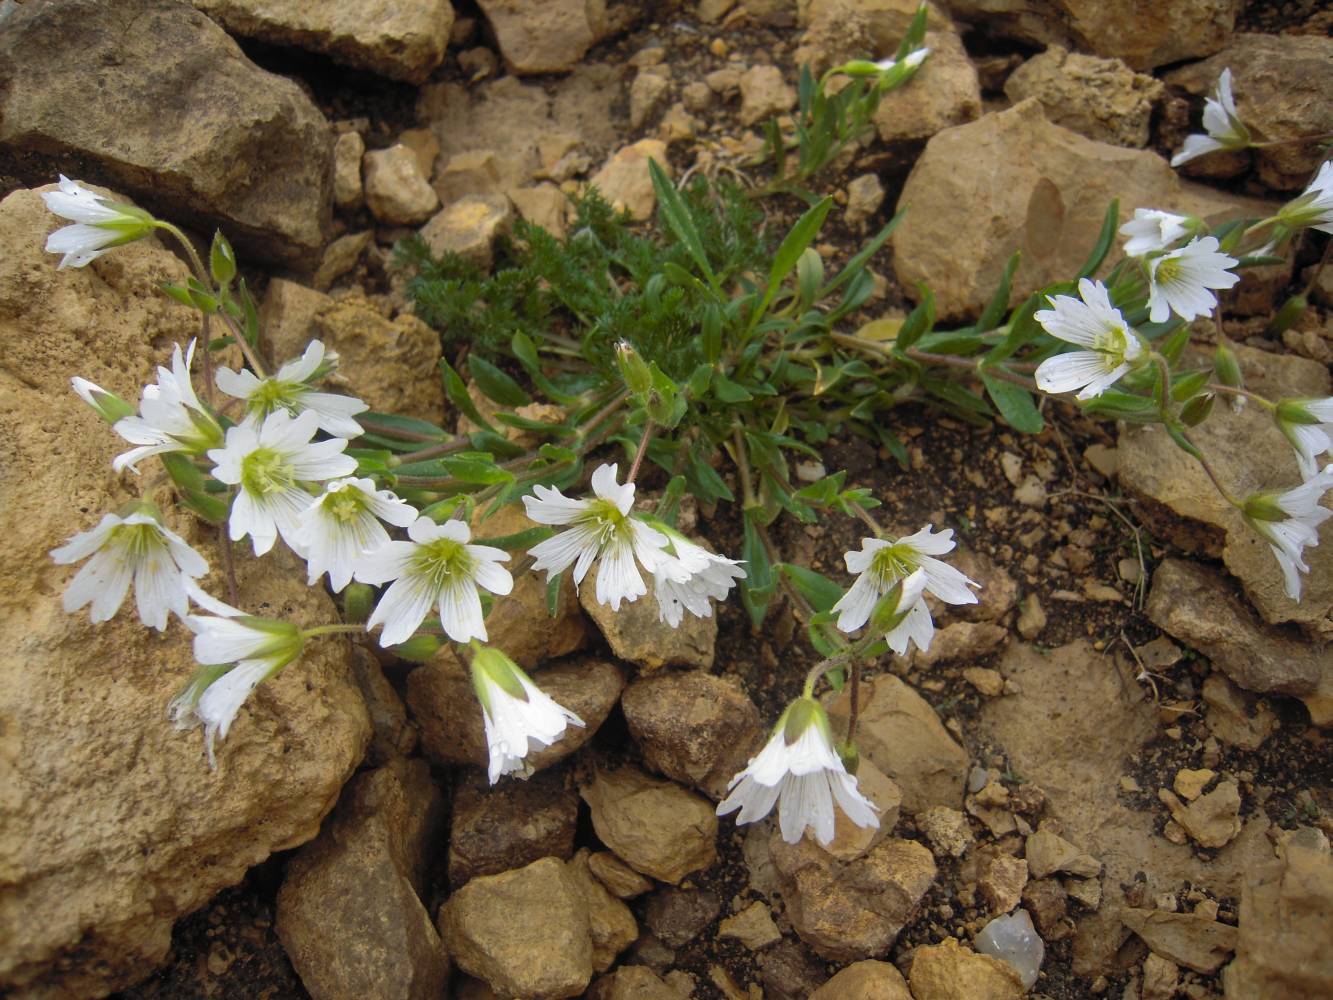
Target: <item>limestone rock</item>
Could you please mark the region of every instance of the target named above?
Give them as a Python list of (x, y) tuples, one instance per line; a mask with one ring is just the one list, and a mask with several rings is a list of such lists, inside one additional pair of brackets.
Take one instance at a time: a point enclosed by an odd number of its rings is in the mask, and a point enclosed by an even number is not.
[(455, 787), (452, 805), (448, 851), (448, 879), (451, 887), (461, 887), (473, 877), (498, 873), (523, 866), (543, 857), (568, 858), (572, 853), (579, 801), (566, 774), (550, 770), (537, 773), (525, 781), (504, 781), (492, 787), (481, 772), (466, 773)]
[(630, 765), (614, 771), (598, 768), (591, 781), (581, 787), (580, 793), (589, 806), (594, 829), (600, 841), (634, 869), (661, 881), (677, 885), (687, 874), (711, 866), (716, 856), (717, 818), (710, 803), (670, 782), (654, 780)]
[[(103, 180), (142, 200), (145, 208), (173, 216), (201, 229), (221, 226), (243, 257), (312, 267), (331, 225), (333, 137), (322, 114), (294, 82), (258, 69), (220, 28), (200, 12), (174, 0), (73, 0), (59, 3), (30, 3), (7, 10), (0, 46), (0, 152), (18, 152), (33, 180), (53, 178), (58, 169), (76, 178)], [(88, 70), (97, 66), (97, 86), (88, 86)]]
[(903, 975), (892, 964), (882, 961), (864, 960), (847, 966), (811, 995), (809, 1000), (913, 1000)]
[(454, 253), (485, 271), (490, 270), (494, 243), (497, 237), (508, 232), (513, 222), (513, 210), (508, 198), (504, 194), (492, 195), (467, 195), (450, 204), (429, 220), (419, 233), (435, 256)]
[(718, 938), (733, 938), (752, 951), (759, 950), (780, 941), (782, 936), (773, 920), (769, 909), (764, 903), (756, 901), (736, 914), (721, 921), (718, 932)]
[(1067, 48), (1086, 50), (1102, 56), (1121, 58), (1134, 69), (1147, 70), (1187, 59), (1210, 55), (1224, 46), (1232, 30), (1239, 7), (1233, 0), (1184, 0), (1163, 4), (1146, 4), (1128, 0), (943, 0), (943, 5), (958, 19), (983, 25), (994, 34), (1043, 45), (1060, 44)]
[(1069, 52), (1060, 46), (1053, 46), (1023, 64), (1009, 76), (1005, 84), (1005, 94), (1016, 103), (1033, 96), (1040, 102), (1048, 120), (1092, 139), (1123, 146), (1142, 148), (1149, 142), (1152, 110), (1165, 94), (1164, 86), (1152, 76), (1134, 72), (1119, 59), (1109, 59)]
[[(1006, 110), (934, 135), (915, 164), (898, 201), (898, 208), (912, 207), (894, 233), (894, 267), (901, 285), (912, 290), (923, 280), (932, 288), (942, 317), (976, 316), (994, 292), (1006, 263), (1016, 250), (1023, 256), (1013, 283), (1011, 301), (1016, 302), (1032, 291), (1077, 272), (1094, 245), (1110, 201), (1119, 197), (1121, 217), (1129, 217), (1137, 206), (1161, 208), (1200, 216), (1213, 224), (1250, 212), (1253, 206), (1180, 181), (1164, 159), (1150, 151), (1132, 150), (1093, 141), (1045, 120), (1040, 103), (1032, 98)], [(975, 237), (961, 243), (952, 236), (961, 230), (975, 233)], [(1118, 250), (1113, 248), (1107, 266), (1114, 264)]]
[(769, 844), (790, 920), (798, 935), (822, 957), (836, 961), (858, 960), (885, 954), (903, 927), (916, 915), (918, 904), (935, 879), (936, 867), (928, 849), (913, 841), (893, 839), (883, 841), (863, 858), (847, 863), (839, 862), (807, 838), (792, 846), (775, 832)]
[(847, 190), (848, 199), (844, 217), (848, 225), (861, 228), (881, 208), (885, 197), (885, 191), (878, 177), (874, 174), (865, 174), (857, 177), (848, 183)]
[(438, 334), (415, 316), (403, 313), (391, 322), (363, 301), (348, 298), (336, 301), (328, 300), (312, 317), (309, 329), (312, 339), (320, 339), (340, 356), (340, 372), (355, 395), (365, 401), (373, 411), (400, 414), (435, 422), (441, 419), (444, 407), (443, 391), (439, 378), (427, 374), (437, 370), (441, 352)]
[(917, 813), (916, 823), (938, 853), (957, 858), (962, 856), (973, 843), (973, 836), (966, 816), (958, 810), (944, 806), (934, 806)]
[[(168, 363), (171, 342), (184, 343), (198, 334), (197, 317), (159, 294), (160, 283), (185, 281), (186, 266), (153, 237), (112, 251), (84, 269), (58, 271), (42, 244), (56, 224), (35, 191), (17, 190), (0, 202), (0, 417), (6, 430), (0, 465), (0, 527), (7, 541), (6, 581), (0, 603), (0, 755), (5, 816), (0, 832), (0, 993), (35, 996), (102, 996), (142, 978), (168, 955), (172, 921), (198, 908), (270, 855), (312, 839), (363, 754), (370, 728), (344, 643), (314, 641), (299, 661), (254, 692), (218, 749), (219, 773), (210, 773), (199, 732), (177, 733), (165, 708), (191, 674), (190, 634), (175, 622), (161, 637), (141, 626), (130, 601), (112, 621), (93, 627), (86, 612), (65, 614), (59, 600), (75, 568), (53, 565), (48, 551), (145, 490), (157, 472), (147, 463), (142, 479), (113, 474), (110, 461), (126, 447), (68, 388), (75, 372), (135, 401), (156, 364)], [(240, 604), (308, 627), (335, 619), (333, 604), (320, 590), (307, 588), (297, 560), (276, 553), (258, 563), (238, 554)], [(222, 565), (211, 531), (205, 532), (156, 489), (170, 525), (215, 566)], [(31, 11), (11, 11), (2, 46)], [(213, 593), (226, 593), (219, 574), (200, 582)]]
[(1242, 825), (1239, 816), (1241, 802), (1237, 782), (1230, 780), (1221, 782), (1213, 791), (1201, 796), (1185, 807), (1172, 792), (1159, 788), (1159, 797), (1168, 807), (1173, 818), (1197, 844), (1205, 848), (1220, 848), (1240, 833)]
[(354, 647), (352, 651), (353, 671), (366, 706), (372, 729), (371, 743), (367, 750), (366, 763), (382, 765), (410, 754), (416, 746), (418, 737), (415, 727), (408, 721), (405, 706), (376, 658), (363, 647)]
[(405, 130), (398, 135), (397, 142), (411, 150), (416, 158), (421, 174), (428, 179), (433, 175), (436, 160), (440, 152), (440, 143), (433, 131), (427, 128), (413, 128)]
[(998, 915), (1007, 913), (1018, 905), (1028, 878), (1028, 862), (1005, 854), (994, 856), (978, 880), (978, 886), (992, 914)]
[(419, 898), (425, 890), (427, 854), (436, 837), (445, 804), (423, 760), (399, 760), (385, 767), (364, 773), (348, 786), (332, 818), (315, 841), (305, 846), (290, 863), (277, 902), (276, 930), (305, 987), (316, 1000), (358, 1000), (371, 995), (394, 1000), (433, 1000), (442, 993), (449, 975), (449, 961), (432, 920)]
[(1085, 878), (1095, 877), (1101, 873), (1102, 867), (1101, 863), (1083, 850), (1049, 830), (1042, 829), (1035, 832), (1026, 839), (1025, 856), (1033, 878), (1042, 878), (1057, 873), (1066, 873)]
[(636, 76), (630, 88), (630, 124), (633, 129), (640, 129), (659, 114), (669, 99), (671, 84), (669, 77), (650, 70), (641, 70)]
[(314, 288), (327, 291), (335, 281), (345, 275), (355, 267), (361, 256), (370, 245), (374, 234), (368, 230), (358, 232), (348, 233), (335, 239), (327, 245), (319, 260), (319, 264), (310, 280)]
[(448, 204), (470, 195), (494, 195), (500, 193), (505, 180), (506, 171), (500, 159), (492, 149), (475, 149), (456, 153), (450, 156), (435, 174), (432, 183), (442, 203)]
[(362, 174), (362, 160), (365, 150), (364, 140), (357, 131), (347, 131), (338, 136), (333, 148), (333, 179), (334, 201), (337, 207), (344, 210), (352, 210), (358, 208), (364, 200), (364, 192)]
[(335, 2), (309, 3), (299, 0), (191, 0), (231, 32), (277, 45), (290, 45), (325, 54), (336, 62), (414, 84), (423, 83), (444, 58), (455, 16), (449, 0), (358, 0), (354, 3)]
[(397, 225), (411, 225), (426, 221), (439, 206), (439, 198), (423, 173), (418, 157), (413, 150), (400, 143), (386, 149), (371, 151), (364, 156), (364, 194), (371, 213), (379, 220)]
[(1333, 869), (1326, 840), (1316, 846), (1291, 844), (1281, 858), (1268, 860), (1247, 870), (1241, 896), (1235, 959), (1223, 972), (1226, 1000), (1318, 1000), (1333, 993), (1333, 955), (1327, 945), (1327, 929), (1333, 921)]
[(634, 681), (625, 690), (620, 701), (631, 732), (643, 751), (645, 763), (665, 776), (697, 788), (716, 801), (724, 797), (730, 780), (762, 745), (764, 737), (756, 707), (746, 694), (733, 682), (698, 671), (665, 672)]
[[(407, 676), (407, 703), (420, 729), (422, 747), (427, 757), (440, 766), (469, 764), (485, 768), (488, 758), (483, 719), (467, 670), (448, 649), (442, 649), (431, 662), (420, 666)], [(614, 706), (625, 683), (618, 666), (589, 656), (566, 659), (532, 672), (532, 679), (545, 693), (583, 719), (585, 727), (569, 726), (562, 738), (546, 748), (530, 753), (525, 760), (535, 772), (568, 756), (589, 740)]]
[(657, 890), (647, 899), (643, 909), (645, 921), (655, 937), (664, 944), (673, 948), (683, 947), (700, 936), (717, 917), (722, 907), (722, 902), (716, 893), (703, 889), (684, 889), (667, 886)]
[(587, 904), (576, 879), (559, 859), (544, 858), (522, 868), (496, 875), (478, 877), (450, 896), (440, 909), (438, 926), (450, 954), (461, 969), (487, 982), (500, 996), (520, 996), (540, 1000), (573, 997), (583, 992), (592, 977), (592, 945)]
[(678, 628), (661, 621), (652, 577), (645, 577), (647, 593), (632, 603), (622, 604), (619, 611), (598, 602), (592, 580), (579, 589), (579, 600), (588, 617), (597, 625), (615, 655), (640, 667), (642, 673), (649, 674), (670, 666), (681, 666), (709, 670), (713, 666), (718, 625), (716, 615), (701, 619), (686, 612)]
[(567, 219), (571, 202), (555, 184), (544, 183), (531, 187), (511, 188), (507, 193), (520, 217), (530, 224), (540, 226), (558, 239), (563, 239), (567, 231)]
[[(961, 802), (968, 761), (966, 754), (948, 733), (929, 704), (896, 676), (881, 675), (863, 683), (861, 711), (857, 739), (860, 752), (901, 787), (903, 811), (911, 815), (937, 805), (955, 808)], [(827, 707), (835, 731), (845, 730), (849, 706), (846, 692), (830, 701)]]
[(981, 114), (981, 95), (977, 73), (955, 32), (928, 32), (923, 42), (932, 52), (908, 83), (884, 95), (875, 114), (874, 122), (881, 140), (888, 143), (910, 140), (925, 140), (947, 128), (976, 120)]
[[(1209, 706), (1205, 720), (1210, 732), (1223, 742), (1251, 751), (1257, 750), (1279, 726), (1275, 713), (1261, 703), (1251, 715), (1251, 702), (1257, 701), (1252, 696), (1248, 697), (1224, 676), (1214, 673), (1205, 679), (1202, 689), (1203, 700)], [(1212, 771), (1194, 773), (1212, 776)], [(1188, 800), (1196, 797), (1182, 792)]]
[(978, 954), (951, 938), (945, 938), (940, 944), (920, 947), (914, 953), (909, 982), (914, 1000), (1019, 1000), (1026, 992), (1018, 972), (1006, 962), (988, 955)]
[(265, 358), (278, 366), (285, 360), (299, 357), (314, 336), (312, 327), (316, 313), (333, 301), (322, 292), (293, 281), (275, 277), (269, 283), (264, 299), (259, 308), (260, 322), (259, 346)]
[(840, 861), (850, 861), (862, 857), (891, 833), (898, 823), (902, 798), (901, 789), (894, 780), (885, 775), (871, 760), (862, 759), (856, 774), (857, 790), (871, 802), (877, 812), (878, 826), (862, 827), (851, 821), (841, 809), (835, 809), (834, 838), (824, 849)]
[(651, 890), (653, 883), (648, 879), (628, 866), (610, 851), (600, 851), (590, 855), (588, 862), (591, 872), (616, 896), (623, 899), (632, 898)]
[(606, 971), (622, 951), (634, 942), (638, 936), (638, 926), (630, 909), (594, 876), (589, 867), (589, 852), (586, 848), (580, 850), (566, 865), (583, 895), (588, 908), (592, 949), (592, 964), (595, 972)]
[(1000, 625), (964, 621), (951, 623), (937, 632), (927, 651), (915, 651), (913, 663), (925, 667), (949, 662), (974, 661), (995, 651), (1008, 639), (1009, 631)]
[[(1257, 127), (1263, 139), (1276, 142), (1333, 131), (1333, 81), (1326, 69), (1333, 56), (1333, 39), (1311, 35), (1279, 35), (1237, 33), (1224, 50), (1211, 58), (1172, 71), (1164, 79), (1198, 97), (1210, 92), (1223, 68), (1231, 68), (1238, 113), (1243, 120)], [(1260, 178), (1268, 187), (1283, 191), (1304, 187), (1322, 158), (1318, 143), (1286, 143), (1256, 152)]]
[(648, 160), (655, 160), (669, 178), (673, 173), (667, 158), (667, 145), (658, 139), (644, 139), (618, 150), (589, 181), (609, 204), (628, 212), (633, 221), (644, 221), (652, 215), (656, 202), (656, 198), (648, 168)]
[(1121, 915), (1125, 925), (1139, 935), (1153, 952), (1199, 973), (1210, 973), (1219, 968), (1236, 947), (1238, 929), (1205, 916), (1146, 909), (1126, 908)]
[(753, 66), (742, 74), (739, 81), (741, 100), (740, 119), (742, 124), (751, 125), (762, 122), (773, 116), (789, 111), (796, 105), (797, 96), (794, 88), (787, 84), (780, 69), (772, 65)]
[[(806, 29), (796, 53), (795, 64), (810, 63), (815, 74), (852, 59), (892, 57), (909, 28), (919, 4), (911, 0), (797, 0), (799, 21)], [(928, 5), (927, 30), (932, 33), (955, 30), (952, 22), (936, 3)]]
[(598, 12), (604, 12), (605, 4), (579, 0), (479, 0), (480, 6), (495, 33), (505, 63), (513, 73), (521, 75), (564, 72), (573, 68), (597, 39), (601, 27)]
[(626, 965), (596, 981), (586, 995), (589, 1000), (682, 1000), (682, 995), (650, 969), (642, 965)]

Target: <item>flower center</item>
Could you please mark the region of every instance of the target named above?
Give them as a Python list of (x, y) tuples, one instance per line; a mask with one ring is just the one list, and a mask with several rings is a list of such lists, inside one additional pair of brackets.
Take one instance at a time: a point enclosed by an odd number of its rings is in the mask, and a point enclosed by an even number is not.
[(353, 522), (359, 519), (366, 508), (366, 500), (361, 490), (353, 486), (348, 486), (328, 496), (323, 501), (324, 510), (334, 519), (345, 524)]
[(1113, 356), (1117, 365), (1123, 359), (1128, 347), (1128, 330), (1123, 326), (1106, 326), (1094, 336), (1093, 347), (1096, 351)]
[(448, 538), (439, 538), (421, 545), (413, 558), (413, 572), (428, 578), (437, 590), (448, 583), (471, 579), (475, 572), (476, 562), (464, 543)]
[(919, 567), (919, 560), (915, 551), (908, 546), (896, 544), (877, 549), (872, 558), (870, 569), (878, 586), (883, 590), (888, 590), (893, 584), (909, 575)]
[(154, 524), (120, 524), (111, 529), (109, 539), (110, 543), (122, 549), (129, 561), (136, 562), (147, 558), (152, 554), (165, 548), (165, 542), (158, 528)]
[(293, 470), (285, 455), (273, 449), (261, 447), (256, 449), (241, 460), (241, 486), (249, 493), (260, 495), (284, 491), (291, 488), (294, 484)]
[(1167, 257), (1160, 260), (1157, 267), (1155, 276), (1158, 284), (1172, 284), (1178, 282), (1183, 272), (1183, 266), (1179, 258)]
[(588, 509), (579, 517), (579, 523), (593, 528), (596, 532), (599, 546), (604, 547), (614, 539), (627, 542), (630, 537), (630, 521), (611, 500), (596, 498), (589, 501)]
[(247, 409), (261, 416), (266, 416), (279, 409), (295, 412), (298, 408), (301, 391), (305, 388), (304, 384), (279, 381), (275, 379), (269, 378), (263, 380), (247, 400)]

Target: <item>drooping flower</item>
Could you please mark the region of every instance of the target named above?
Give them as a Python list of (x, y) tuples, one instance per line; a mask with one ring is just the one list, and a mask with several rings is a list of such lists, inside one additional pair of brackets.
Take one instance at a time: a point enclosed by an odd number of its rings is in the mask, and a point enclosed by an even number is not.
[(635, 559), (647, 572), (654, 573), (666, 557), (667, 537), (631, 514), (635, 491), (634, 483), (617, 484), (617, 464), (602, 464), (590, 477), (594, 496), (584, 499), (568, 499), (557, 488), (536, 485), (533, 496), (523, 497), (528, 518), (540, 524), (571, 526), (566, 530), (532, 547), (529, 554), (535, 558), (534, 570), (546, 570), (548, 582), (573, 564), (575, 585), (579, 585), (594, 561), (600, 559), (596, 584), (596, 601), (618, 611), (622, 600), (634, 601), (648, 592)]
[(304, 636), (293, 623), (249, 616), (224, 605), (218, 609), (231, 614), (186, 616), (185, 622), (195, 634), (193, 646), (194, 656), (201, 667), (172, 702), (170, 711), (179, 729), (203, 723), (210, 766), (216, 768), (215, 739), (225, 739), (239, 709), (258, 684), (272, 677), (298, 657), (303, 649)]
[(724, 601), (732, 587), (747, 575), (740, 562), (708, 551), (666, 525), (653, 520), (652, 526), (668, 537), (668, 556), (654, 571), (654, 591), (659, 607), (659, 619), (674, 628), (679, 627), (685, 610), (697, 617), (706, 618), (712, 615), (711, 601)]
[(512, 591), (513, 577), (500, 563), (510, 558), (505, 550), (489, 546), (470, 544), (471, 532), (467, 524), (456, 519), (438, 525), (428, 517), (419, 517), (408, 527), (409, 541), (391, 541), (359, 560), (354, 576), (360, 582), (377, 585), (393, 581), (367, 622), (367, 630), (384, 625), (379, 641), (382, 646), (398, 645), (410, 638), (434, 607), (438, 609), (442, 627), (451, 640), (462, 643), (475, 639), (487, 640), (478, 587), (503, 597)]
[(134, 415), (135, 411), (133, 406), (115, 394), (88, 380), (74, 375), (71, 379), (71, 387), (82, 400), (109, 424), (113, 425), (122, 419)]
[(1237, 264), (1237, 260), (1218, 250), (1219, 244), (1215, 237), (1209, 236), (1193, 240), (1184, 247), (1147, 261), (1150, 286), (1148, 302), (1151, 322), (1164, 322), (1173, 311), (1186, 321), (1208, 314), (1218, 302), (1210, 289), (1229, 289), (1241, 279), (1228, 269)]
[(1292, 600), (1299, 600), (1301, 591), (1300, 573), (1309, 573), (1309, 568), (1303, 557), (1303, 548), (1318, 546), (1318, 526), (1333, 515), (1333, 511), (1318, 504), (1323, 494), (1333, 486), (1333, 465), (1317, 473), (1299, 486), (1284, 492), (1272, 491), (1251, 495), (1244, 503), (1242, 509), (1246, 520), (1255, 531), (1269, 543), (1283, 573), (1286, 593)]
[(829, 718), (821, 705), (808, 695), (793, 702), (782, 714), (767, 745), (731, 781), (727, 797), (717, 807), (718, 816), (740, 810), (736, 823), (751, 823), (766, 817), (777, 804), (781, 834), (787, 843), (798, 843), (807, 828), (813, 828), (815, 840), (825, 847), (835, 838), (835, 803), (857, 827), (870, 828), (879, 826), (874, 805), (859, 792), (855, 777), (848, 774), (834, 746)]
[(1303, 193), (1278, 211), (1277, 218), (1280, 223), (1292, 229), (1308, 227), (1333, 235), (1333, 160), (1326, 160), (1321, 165), (1315, 177)]
[(46, 206), (54, 214), (73, 223), (50, 233), (45, 246), (47, 252), (64, 254), (58, 268), (83, 267), (111, 249), (140, 239), (153, 231), (155, 222), (150, 214), (133, 206), (114, 203), (60, 174), (58, 190), (41, 194)]
[(1130, 327), (1119, 310), (1112, 306), (1106, 287), (1100, 282), (1085, 278), (1079, 281), (1079, 299), (1064, 295), (1048, 297), (1051, 309), (1037, 311), (1033, 317), (1052, 336), (1088, 349), (1059, 354), (1042, 362), (1035, 373), (1036, 384), (1046, 393), (1060, 393), (1078, 390), (1077, 399), (1088, 399), (1099, 395), (1146, 358), (1146, 352), (1138, 336)]
[(229, 531), (232, 541), (251, 536), (255, 555), (263, 555), (271, 549), (278, 534), (298, 553), (303, 551), (297, 536), (301, 516), (311, 504), (311, 494), (305, 486), (353, 474), (357, 460), (342, 453), (348, 443), (343, 438), (312, 442), (318, 428), (318, 416), (309, 410), (294, 418), (280, 410), (269, 415), (259, 426), (246, 422), (228, 429), (224, 447), (210, 450), (207, 455), (215, 464), (212, 475), (221, 482), (238, 487), (230, 512)]
[(1180, 150), (1171, 158), (1171, 166), (1176, 167), (1205, 154), (1220, 150), (1242, 150), (1251, 146), (1251, 137), (1247, 128), (1238, 116), (1232, 92), (1231, 70), (1226, 67), (1222, 72), (1212, 94), (1206, 99), (1203, 115), (1203, 124), (1207, 135), (1192, 134), (1187, 136)]
[(903, 579), (881, 599), (871, 617), (870, 628), (882, 634), (889, 648), (899, 655), (905, 655), (913, 642), (923, 652), (929, 649), (935, 630), (933, 619), (924, 599), (924, 593), (929, 585), (925, 569), (918, 569)]
[(1293, 446), (1303, 479), (1308, 480), (1318, 473), (1317, 455), (1333, 451), (1333, 396), (1317, 399), (1291, 399), (1281, 400), (1274, 409), (1274, 417), (1279, 428)]
[(114, 423), (113, 429), (130, 443), (138, 446), (114, 458), (113, 467), (118, 473), (128, 467), (137, 473), (137, 462), (152, 455), (178, 452), (193, 455), (200, 455), (223, 442), (222, 428), (199, 400), (192, 385), (190, 372), (195, 346), (193, 339), (183, 354), (179, 345), (174, 346), (171, 368), (157, 367), (157, 383), (144, 386), (138, 415), (125, 416)]
[(355, 397), (317, 391), (311, 383), (327, 374), (334, 367), (322, 341), (315, 340), (310, 343), (301, 358), (288, 361), (273, 375), (261, 379), (248, 370), (236, 371), (224, 367), (217, 372), (216, 382), (222, 392), (245, 401), (247, 418), (259, 422), (275, 411), (284, 410), (293, 416), (305, 411), (313, 411), (319, 418), (319, 428), (334, 437), (355, 438), (364, 432), (353, 416), (369, 409), (368, 405)]
[(50, 552), (56, 564), (67, 565), (92, 556), (70, 583), (63, 597), (64, 610), (71, 613), (91, 603), (91, 622), (98, 623), (109, 620), (120, 608), (132, 580), (140, 621), (159, 631), (165, 630), (171, 612), (183, 618), (188, 612), (192, 581), (208, 573), (207, 561), (177, 534), (164, 526), (154, 505), (138, 501), (123, 515), (106, 513), (94, 529), (74, 535), (68, 543)]
[(1129, 256), (1140, 257), (1149, 253), (1166, 250), (1190, 232), (1191, 218), (1157, 210), (1139, 208), (1134, 211), (1134, 218), (1120, 227), (1119, 233), (1126, 238), (1123, 251)]
[(309, 585), (327, 572), (333, 592), (341, 592), (349, 583), (360, 559), (389, 543), (389, 536), (381, 524), (382, 520), (398, 527), (408, 527), (419, 517), (417, 511), (388, 490), (378, 490), (372, 479), (343, 478), (328, 483), (322, 496), (315, 499), (301, 516), (295, 535), (296, 540), (306, 554)]
[(557, 703), (541, 690), (514, 661), (497, 649), (481, 646), (474, 642), (471, 669), (473, 685), (482, 708), (489, 755), (488, 778), (493, 786), (501, 776), (513, 773), (525, 778), (531, 772), (526, 756), (559, 740), (569, 725), (584, 727), (584, 722), (575, 714)]

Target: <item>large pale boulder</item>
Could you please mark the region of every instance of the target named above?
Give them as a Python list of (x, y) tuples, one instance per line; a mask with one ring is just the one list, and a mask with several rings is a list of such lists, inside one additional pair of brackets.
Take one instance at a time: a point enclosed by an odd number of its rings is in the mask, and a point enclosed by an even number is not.
[[(69, 390), (68, 378), (76, 372), (130, 399), (177, 343), (198, 333), (194, 315), (159, 294), (160, 283), (185, 279), (184, 265), (152, 240), (117, 249), (83, 270), (59, 271), (41, 246), (55, 223), (35, 192), (19, 190), (0, 203), (0, 419), (6, 430), (0, 450), (0, 532), (6, 540), (6, 584), (0, 596), (0, 947), (0, 993), (42, 998), (103, 996), (142, 977), (167, 956), (173, 922), (242, 878), (249, 867), (313, 837), (364, 751), (371, 729), (342, 641), (313, 641), (302, 658), (253, 694), (218, 749), (218, 771), (210, 771), (199, 732), (177, 732), (165, 709), (192, 672), (190, 633), (176, 621), (160, 636), (139, 624), (131, 598), (113, 621), (91, 626), (86, 611), (66, 615), (59, 604), (74, 568), (54, 565), (47, 552), (150, 487), (157, 473), (150, 460), (139, 477), (113, 474), (110, 462), (126, 445)], [(243, 549), (236, 554), (242, 608), (308, 625), (336, 620), (336, 610), (322, 591), (308, 588), (296, 558), (279, 553), (254, 562)], [(166, 489), (153, 493), (173, 524), (215, 566), (222, 564), (213, 534), (173, 507)], [(220, 594), (217, 574), (204, 584)]]
[(57, 171), (110, 183), (142, 201), (146, 208), (203, 228), (222, 226), (242, 254), (277, 263), (314, 266), (331, 226), (333, 137), (325, 118), (296, 83), (255, 67), (226, 33), (201, 12), (174, 0), (42, 0), (7, 9), (0, 34), (0, 154), (16, 154), (21, 175), (34, 184), (52, 180)]
[(313, 4), (306, 0), (191, 0), (197, 6), (234, 33), (279, 45), (290, 45), (326, 54), (335, 62), (413, 83), (422, 84), (444, 57), (455, 15), (449, 0), (324, 0)]

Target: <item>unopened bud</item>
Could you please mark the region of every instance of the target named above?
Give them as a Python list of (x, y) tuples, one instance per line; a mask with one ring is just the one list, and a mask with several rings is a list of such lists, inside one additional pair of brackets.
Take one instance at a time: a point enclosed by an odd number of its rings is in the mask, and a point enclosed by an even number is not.
[(652, 388), (652, 379), (650, 369), (641, 356), (629, 342), (622, 340), (616, 345), (616, 357), (624, 380), (631, 393), (642, 396)]
[(1236, 354), (1227, 344), (1219, 344), (1214, 353), (1214, 369), (1220, 384), (1233, 388), (1240, 388), (1244, 387), (1244, 381)]
[(1203, 393), (1192, 398), (1185, 404), (1180, 413), (1180, 419), (1188, 426), (1193, 427), (1198, 425), (1208, 418), (1212, 411), (1216, 396), (1212, 393)]
[(117, 421), (135, 413), (134, 407), (118, 396), (85, 379), (76, 376), (71, 379), (71, 384), (75, 392), (108, 423), (114, 425)]
[(424, 663), (431, 660), (442, 644), (442, 640), (434, 635), (422, 634), (415, 636), (403, 643), (390, 647), (392, 653), (409, 662)]
[(350, 624), (363, 624), (368, 620), (374, 605), (374, 589), (365, 583), (354, 582), (348, 585), (343, 591), (344, 605), (344, 620)]
[(1266, 333), (1270, 335), (1279, 335), (1294, 325), (1308, 307), (1308, 302), (1303, 294), (1296, 294), (1287, 299), (1266, 328)]

